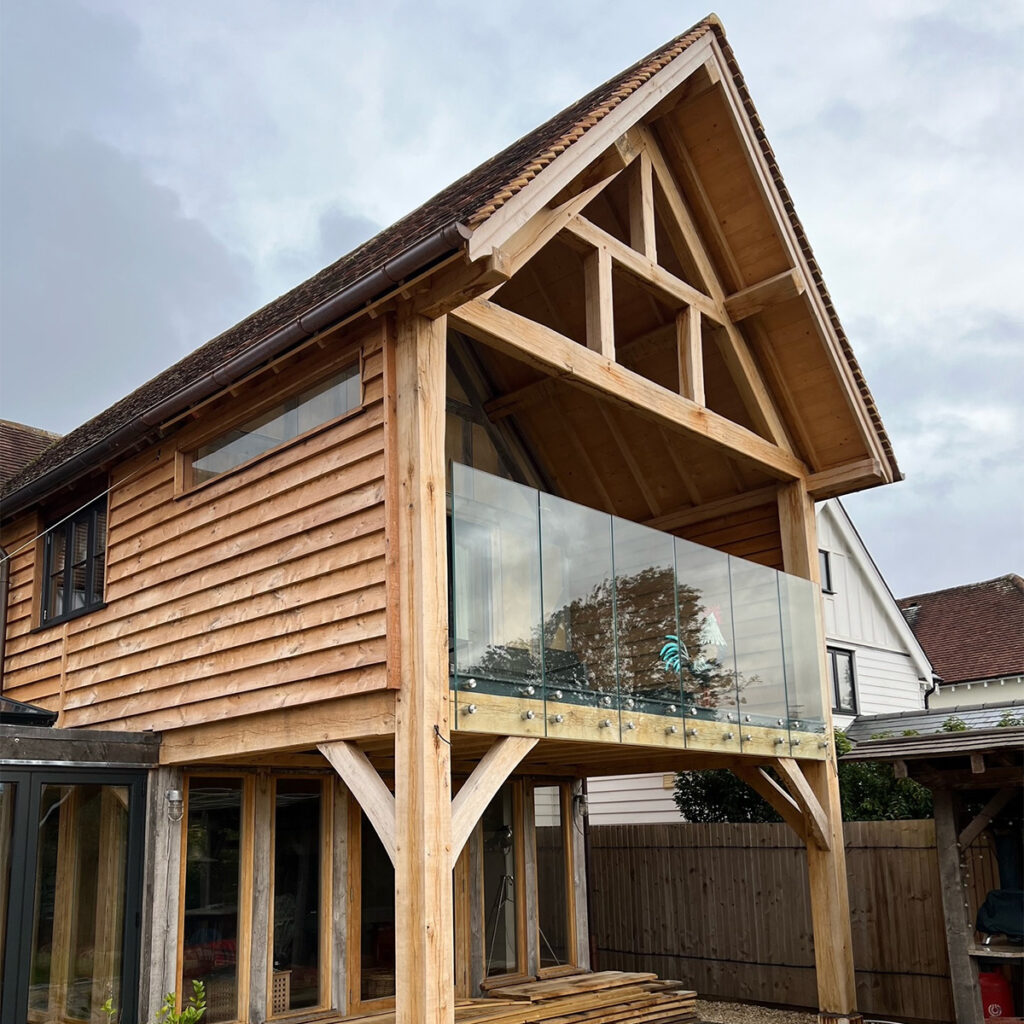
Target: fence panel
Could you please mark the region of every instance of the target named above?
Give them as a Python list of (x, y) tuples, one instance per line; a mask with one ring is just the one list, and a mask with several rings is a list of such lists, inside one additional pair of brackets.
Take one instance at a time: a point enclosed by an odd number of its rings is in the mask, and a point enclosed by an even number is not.
[[(804, 844), (783, 824), (714, 825), (682, 824), (597, 826), (590, 829), (590, 912), (592, 937), (598, 969), (648, 970), (683, 981), (705, 996), (817, 1007), (813, 941)], [(862, 1012), (931, 1021), (953, 1020), (933, 821), (846, 823), (845, 834), (859, 1008)]]

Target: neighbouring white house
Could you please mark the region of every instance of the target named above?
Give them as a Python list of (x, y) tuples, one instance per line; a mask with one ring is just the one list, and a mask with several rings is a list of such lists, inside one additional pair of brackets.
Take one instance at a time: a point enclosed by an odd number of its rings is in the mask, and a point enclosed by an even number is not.
[[(827, 656), (832, 687), (833, 719), (837, 727), (846, 728), (857, 717), (923, 710), (935, 686), (930, 662), (840, 501), (832, 498), (817, 507), (817, 524)], [(671, 774), (612, 776), (587, 780), (590, 824), (666, 823), (680, 820), (673, 798), (675, 775)]]

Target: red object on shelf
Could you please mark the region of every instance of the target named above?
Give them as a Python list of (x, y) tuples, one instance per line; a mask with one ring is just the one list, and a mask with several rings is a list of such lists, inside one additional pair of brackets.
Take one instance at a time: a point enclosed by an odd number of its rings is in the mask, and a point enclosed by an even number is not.
[(986, 1019), (1005, 1020), (1015, 1016), (1011, 989), (1009, 983), (1002, 973), (995, 971), (983, 971), (978, 974), (984, 1015)]

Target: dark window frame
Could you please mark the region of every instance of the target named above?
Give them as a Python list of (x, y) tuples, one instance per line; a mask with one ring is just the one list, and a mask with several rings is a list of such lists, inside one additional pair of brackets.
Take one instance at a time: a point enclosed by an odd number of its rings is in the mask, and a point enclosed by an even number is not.
[[(107, 496), (104, 494), (47, 529), (43, 545), (41, 598), (40, 605), (40, 628), (65, 622), (105, 606), (106, 557), (107, 539)], [(84, 605), (70, 608), (75, 566), (82, 566), (84, 570)], [(74, 539), (78, 527), (84, 527), (86, 531), (85, 559), (74, 562)], [(61, 592), (60, 611), (49, 615), (54, 590), (59, 585)], [(59, 538), (63, 540), (62, 563), (57, 567), (54, 563)]]
[[(857, 676), (855, 662), (855, 652), (850, 649), (833, 647), (829, 646), (827, 651), (830, 679), (832, 690), (832, 711), (846, 714), (857, 714), (858, 697), (857, 692)], [(848, 659), (850, 668), (850, 675), (852, 687), (852, 706), (846, 707), (840, 704), (838, 664), (840, 658)]]
[(819, 549), (819, 564), (821, 589), (823, 594), (835, 594), (832, 569), (831, 554), (828, 550), (823, 549)]

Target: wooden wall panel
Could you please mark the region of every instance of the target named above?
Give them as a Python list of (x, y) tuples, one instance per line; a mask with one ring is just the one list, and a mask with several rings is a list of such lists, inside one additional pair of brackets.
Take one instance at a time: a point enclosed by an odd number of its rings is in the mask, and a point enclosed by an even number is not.
[(774, 503), (694, 524), (674, 532), (696, 543), (726, 551), (731, 554), (780, 570), (783, 566), (778, 510)]
[[(233, 399), (217, 400), (161, 443), (112, 468), (105, 608), (37, 632), (35, 551), (29, 548), (14, 561), (4, 694), (59, 709), (63, 726), (171, 730), (386, 688), (385, 447), (382, 327), (358, 338), (337, 339), (268, 380), (240, 387)], [(207, 424), (227, 420), (251, 398), (285, 392), (290, 381), (316, 372), (315, 363), (336, 367), (347, 349), (355, 357), (362, 348), (363, 408), (252, 463), (183, 494), (176, 489), (176, 450), (202, 436)], [(26, 518), (3, 535), (9, 550), (35, 535), (37, 522)]]

